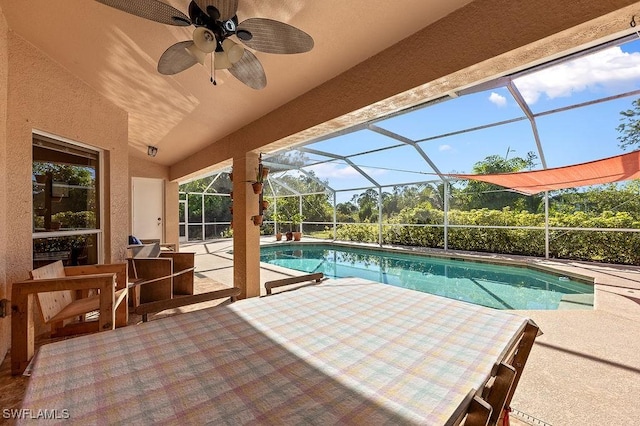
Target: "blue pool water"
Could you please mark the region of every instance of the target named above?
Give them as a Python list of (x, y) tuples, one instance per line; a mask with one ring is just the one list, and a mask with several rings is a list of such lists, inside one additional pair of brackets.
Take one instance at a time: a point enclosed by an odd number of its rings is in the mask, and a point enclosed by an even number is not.
[(505, 266), (462, 260), (456, 260), (367, 249), (335, 246), (326, 244), (282, 244), (277, 246), (265, 246), (261, 248), (261, 261), (309, 273), (322, 272), (329, 278), (357, 277), (442, 296), (498, 309), (593, 309), (593, 286), (571, 280), (566, 277), (541, 272), (522, 267)]

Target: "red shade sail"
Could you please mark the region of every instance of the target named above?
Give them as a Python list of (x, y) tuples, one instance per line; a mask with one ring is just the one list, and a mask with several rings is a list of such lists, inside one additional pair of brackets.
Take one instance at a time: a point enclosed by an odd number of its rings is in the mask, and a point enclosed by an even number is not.
[(625, 154), (585, 163), (543, 170), (523, 172), (479, 175), (467, 174), (454, 174), (448, 175), (456, 178), (476, 180), (491, 183), (512, 189), (525, 194), (530, 195), (545, 191), (564, 189), (582, 186), (617, 182), (640, 178), (640, 151), (636, 151)]

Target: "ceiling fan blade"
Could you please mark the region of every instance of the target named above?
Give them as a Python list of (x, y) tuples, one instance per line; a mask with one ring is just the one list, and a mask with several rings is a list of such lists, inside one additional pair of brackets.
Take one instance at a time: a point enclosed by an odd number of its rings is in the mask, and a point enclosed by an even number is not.
[(238, 36), (244, 44), (260, 52), (280, 54), (288, 54), (303, 53), (311, 50), (314, 45), (314, 40), (310, 35), (299, 29), (283, 22), (265, 18), (249, 18), (238, 25), (238, 32), (249, 32), (253, 36), (247, 41), (242, 34)]
[(230, 68), (228, 70), (231, 74), (243, 83), (256, 90), (262, 89), (267, 85), (266, 76), (263, 68), (260, 62), (256, 56), (248, 50), (245, 49), (243, 57)]
[(187, 26), (191, 25), (191, 21), (188, 16), (171, 6), (158, 0), (138, 0), (134, 1), (128, 0), (96, 0), (98, 2), (117, 9), (146, 19), (165, 24), (179, 26)]
[[(196, 4), (200, 7), (200, 9), (208, 14), (213, 18), (222, 21), (226, 21), (232, 18), (236, 15), (238, 7), (238, 0), (194, 0)], [(208, 9), (208, 5), (214, 7), (219, 13), (219, 17), (212, 16)]]
[(164, 52), (159, 60), (157, 69), (160, 74), (167, 75), (171, 75), (176, 74), (189, 68), (197, 63), (196, 58), (187, 51), (187, 48), (194, 44), (192, 40), (179, 42), (171, 46)]

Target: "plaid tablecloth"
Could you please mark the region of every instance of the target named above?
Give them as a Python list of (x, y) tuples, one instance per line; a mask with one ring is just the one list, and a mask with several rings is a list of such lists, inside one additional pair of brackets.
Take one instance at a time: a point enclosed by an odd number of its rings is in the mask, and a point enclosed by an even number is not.
[(84, 424), (364, 424), (445, 424), (471, 390), (481, 387), (496, 363), (528, 321), (516, 315), (400, 288), (354, 279), (341, 279), (261, 298), (246, 299), (230, 304), (42, 346), (38, 354), (23, 404), (25, 424), (42, 415)]

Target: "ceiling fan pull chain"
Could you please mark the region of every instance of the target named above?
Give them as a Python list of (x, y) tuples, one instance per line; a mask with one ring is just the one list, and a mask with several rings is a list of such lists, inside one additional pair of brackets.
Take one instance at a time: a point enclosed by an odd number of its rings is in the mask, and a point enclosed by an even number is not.
[(210, 81), (215, 87), (217, 84), (217, 83), (215, 79), (215, 69), (213, 63), (213, 54), (211, 54), (210, 57)]

